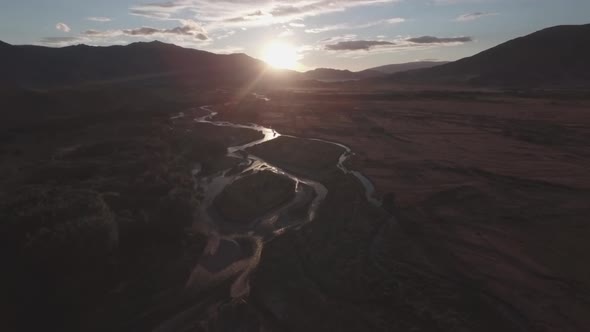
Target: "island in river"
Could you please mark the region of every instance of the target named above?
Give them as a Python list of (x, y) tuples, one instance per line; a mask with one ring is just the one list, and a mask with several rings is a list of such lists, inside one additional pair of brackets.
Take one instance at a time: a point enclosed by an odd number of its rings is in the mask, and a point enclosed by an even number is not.
[(215, 198), (214, 207), (224, 219), (232, 222), (247, 223), (257, 219), (284, 204), (294, 198), (296, 183), (287, 177), (276, 174), (270, 171), (262, 171), (251, 175), (246, 176), (237, 180), (223, 190), (221, 194)]

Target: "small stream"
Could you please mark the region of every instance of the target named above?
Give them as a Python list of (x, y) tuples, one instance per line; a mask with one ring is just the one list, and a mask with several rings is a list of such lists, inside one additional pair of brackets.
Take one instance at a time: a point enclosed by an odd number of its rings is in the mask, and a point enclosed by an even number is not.
[[(248, 148), (284, 136), (272, 129), (255, 124), (239, 124), (223, 121), (215, 121), (216, 112), (209, 106), (202, 106), (201, 109), (209, 113), (194, 120), (198, 123), (209, 124), (216, 126), (255, 130), (263, 134), (264, 138), (242, 145), (229, 147), (227, 156), (239, 159), (237, 166), (209, 175), (201, 175), (202, 165), (197, 165), (193, 171), (197, 190), (202, 193), (203, 199), (198, 211), (199, 217), (193, 228), (208, 235), (208, 244), (198, 264), (194, 269), (187, 284), (190, 288), (205, 289), (228, 278), (236, 277), (231, 288), (231, 297), (236, 298), (247, 295), (249, 291), (248, 277), (258, 264), (264, 243), (290, 229), (299, 227), (313, 220), (328, 191), (323, 184), (291, 173), (247, 152)], [(240, 178), (262, 171), (269, 171), (292, 179), (295, 183), (295, 196), (292, 201), (245, 225), (225, 221), (214, 211), (213, 204), (216, 197), (228, 186)], [(355, 176), (364, 187), (367, 200), (380, 207), (381, 202), (374, 197), (374, 187), (370, 180), (358, 171), (349, 170), (346, 166), (346, 161), (354, 154), (348, 146), (335, 142), (314, 138), (305, 138), (283, 135), (290, 138), (310, 140), (336, 145), (342, 148), (343, 152), (336, 165), (343, 173)], [(257, 94), (253, 95), (260, 100), (269, 101), (267, 97)], [(307, 213), (296, 213), (304, 209)], [(177, 118), (185, 115), (181, 114)]]

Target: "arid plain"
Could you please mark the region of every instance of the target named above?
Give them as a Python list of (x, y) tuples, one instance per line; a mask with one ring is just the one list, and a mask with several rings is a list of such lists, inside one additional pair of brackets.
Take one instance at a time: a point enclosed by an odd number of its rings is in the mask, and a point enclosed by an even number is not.
[[(489, 90), (443, 91), (411, 90), (381, 93), (358, 90), (291, 90), (268, 91), (270, 102), (252, 101), (220, 108), (222, 118), (254, 122), (273, 128), (284, 134), (341, 142), (351, 147), (355, 154), (349, 167), (363, 172), (375, 185), (377, 196), (385, 198), (384, 207), (396, 216), (405, 236), (424, 250), (428, 258), (449, 269), (466, 283), (470, 283), (524, 315), (526, 321), (536, 328), (576, 327), (587, 324), (587, 301), (590, 288), (590, 270), (585, 262), (590, 246), (586, 240), (590, 235), (590, 225), (586, 223), (590, 210), (590, 148), (587, 143), (590, 138), (590, 100), (584, 94), (545, 91), (541, 93), (503, 92)], [(283, 147), (275, 142), (262, 156), (294, 165), (293, 160), (309, 160), (310, 164), (321, 165), (322, 158), (330, 158), (331, 153), (283, 141)]]

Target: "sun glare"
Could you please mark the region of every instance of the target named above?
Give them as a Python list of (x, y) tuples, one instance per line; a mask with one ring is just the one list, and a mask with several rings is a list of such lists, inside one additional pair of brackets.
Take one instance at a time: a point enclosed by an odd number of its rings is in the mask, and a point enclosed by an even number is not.
[(295, 69), (297, 66), (298, 57), (297, 54), (297, 50), (292, 46), (288, 44), (280, 42), (274, 42), (266, 46), (263, 55), (263, 60), (270, 65), (275, 68), (280, 69)]

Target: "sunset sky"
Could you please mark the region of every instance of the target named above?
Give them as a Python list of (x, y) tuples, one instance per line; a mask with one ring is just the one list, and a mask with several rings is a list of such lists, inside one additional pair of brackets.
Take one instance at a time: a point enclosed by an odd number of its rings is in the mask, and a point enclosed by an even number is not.
[(0, 0), (0, 40), (13, 44), (33, 44), (58, 47), (75, 44), (102, 45), (127, 44), (132, 42), (156, 40), (219, 53), (242, 52), (258, 58), (264, 58), (269, 45), (278, 43), (290, 46), (296, 53), (296, 69), (301, 70), (323, 67), (358, 70), (380, 65), (421, 60), (454, 60), (471, 55), (505, 41), (553, 25), (590, 23), (590, 0), (316, 0), (301, 1), (233, 0), (179, 0), (156, 2), (142, 2), (114, 0), (89, 1), (79, 0), (36, 1), (32, 0)]

